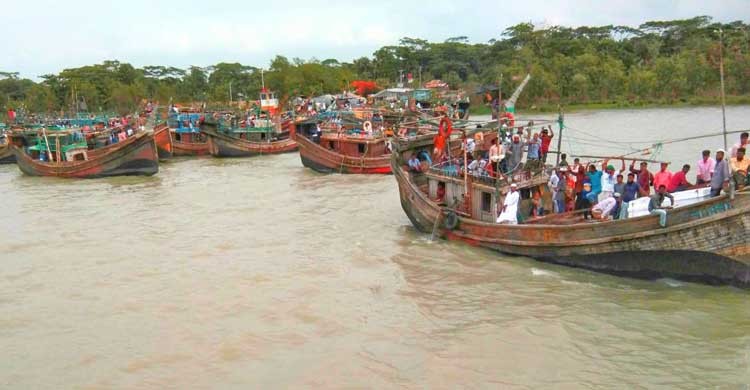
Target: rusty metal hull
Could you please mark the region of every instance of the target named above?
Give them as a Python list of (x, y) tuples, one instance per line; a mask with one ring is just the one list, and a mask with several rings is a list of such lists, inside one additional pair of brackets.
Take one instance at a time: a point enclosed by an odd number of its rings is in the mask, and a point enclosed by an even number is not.
[(526, 256), (542, 261), (607, 273), (649, 279), (666, 277), (712, 284), (728, 284), (750, 289), (750, 243), (746, 237), (750, 226), (750, 193), (739, 193), (733, 200), (725, 195), (669, 211), (667, 228), (659, 227), (658, 217), (651, 215), (618, 221), (564, 225), (546, 225), (536, 224), (506, 225), (483, 222), (459, 216), (457, 226), (452, 230), (445, 228), (443, 210), (416, 186), (410, 178), (410, 173), (402, 170), (395, 157), (392, 162), (399, 189), (402, 208), (417, 229), (430, 234), (436, 225), (436, 234), (445, 239), (461, 241), (512, 255)]
[(139, 133), (124, 141), (99, 149), (89, 152), (89, 159), (85, 161), (76, 161), (56, 163), (39, 161), (32, 158), (19, 147), (13, 146), (12, 150), (17, 159), (18, 168), (25, 174), (32, 176), (52, 176), (68, 178), (95, 178), (112, 176), (135, 175), (151, 176), (157, 173), (159, 168), (157, 152), (153, 134)]
[(359, 157), (361, 158), (347, 156), (332, 150), (329, 150), (303, 136), (295, 136), (299, 147), (302, 164), (306, 167), (322, 173), (372, 174), (391, 174), (390, 155), (386, 155), (373, 158)]

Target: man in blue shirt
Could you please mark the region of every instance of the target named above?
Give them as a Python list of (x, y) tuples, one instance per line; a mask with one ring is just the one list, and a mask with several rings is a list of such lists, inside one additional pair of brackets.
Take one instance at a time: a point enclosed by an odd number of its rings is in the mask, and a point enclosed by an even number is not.
[(631, 172), (628, 175), (628, 179), (626, 183), (624, 183), (624, 188), (622, 194), (622, 203), (620, 208), (620, 212), (619, 219), (626, 219), (628, 214), (628, 207), (630, 202), (638, 198), (639, 193), (640, 195), (641, 188), (639, 183), (635, 181), (635, 174)]
[(602, 172), (597, 170), (596, 166), (593, 164), (589, 164), (589, 172), (586, 174), (591, 184), (591, 190), (586, 196), (590, 203), (595, 203), (598, 201), (598, 197), (601, 192), (601, 184)]

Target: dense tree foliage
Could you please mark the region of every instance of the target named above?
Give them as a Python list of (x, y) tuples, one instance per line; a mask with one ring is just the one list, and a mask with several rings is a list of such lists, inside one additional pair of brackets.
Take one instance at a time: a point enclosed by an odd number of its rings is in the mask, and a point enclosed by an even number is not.
[(240, 99), (256, 99), (262, 82), (285, 97), (340, 92), (357, 80), (371, 80), (382, 86), (394, 85), (401, 75), (411, 73), (416, 80), (443, 79), (453, 86), (471, 89), (484, 85), (497, 84), (502, 73), (502, 91), (511, 91), (527, 72), (534, 75), (518, 104), (526, 106), (589, 103), (669, 103), (717, 96), (719, 92), (719, 56), (723, 52), (727, 95), (741, 96), (750, 94), (750, 26), (740, 21), (725, 24), (713, 22), (710, 17), (701, 16), (684, 20), (646, 22), (636, 28), (627, 26), (571, 27), (557, 26), (539, 28), (528, 22), (507, 28), (501, 37), (485, 43), (472, 44), (462, 35), (437, 43), (405, 36), (398, 45), (381, 47), (370, 57), (362, 57), (347, 63), (335, 59), (305, 60), (276, 56), (262, 74), (260, 68), (234, 63), (221, 63), (205, 68), (194, 66), (188, 69), (160, 66), (138, 68), (116, 61), (64, 70), (58, 74), (43, 75), (39, 83), (17, 77), (18, 73), (0, 72), (0, 101), (6, 106), (24, 106), (33, 111), (73, 110), (78, 102), (78, 109), (130, 111), (143, 99), (186, 102), (197, 101), (223, 102)]

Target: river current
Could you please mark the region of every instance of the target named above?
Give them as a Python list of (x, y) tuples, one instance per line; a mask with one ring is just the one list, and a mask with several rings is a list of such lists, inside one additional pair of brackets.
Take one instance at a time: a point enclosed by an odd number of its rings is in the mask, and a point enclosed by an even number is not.
[[(302, 167), (297, 153), (244, 159), (178, 159), (161, 164), (158, 176), (73, 180), (24, 177), (15, 165), (0, 166), (0, 388), (100, 389), (121, 388), (548, 388), (748, 388), (750, 384), (750, 293), (730, 287), (713, 287), (667, 280), (641, 281), (551, 265), (428, 237), (414, 229), (400, 207), (395, 180), (390, 176), (320, 175)], [(707, 108), (597, 111), (567, 114), (562, 150), (581, 154), (629, 152), (650, 142), (721, 131), (721, 109)], [(721, 137), (663, 146), (657, 157), (679, 164), (696, 162), (702, 149), (722, 147)], [(727, 108), (728, 129), (750, 128), (750, 107)], [(730, 146), (740, 137), (730, 134)]]

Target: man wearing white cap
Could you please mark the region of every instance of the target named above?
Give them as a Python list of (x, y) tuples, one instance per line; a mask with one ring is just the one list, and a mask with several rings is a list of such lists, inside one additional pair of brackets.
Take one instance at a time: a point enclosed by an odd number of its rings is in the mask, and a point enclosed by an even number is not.
[(510, 187), (510, 191), (506, 195), (503, 204), (502, 212), (497, 219), (497, 223), (502, 223), (517, 224), (518, 220), (517, 221), (518, 204), (520, 199), (520, 195), (517, 190), (517, 186), (514, 182)]
[(714, 174), (711, 179), (711, 196), (715, 197), (720, 195), (722, 188), (728, 186), (731, 174), (727, 160), (725, 158), (725, 152), (722, 148), (716, 151), (716, 164), (714, 170)]

